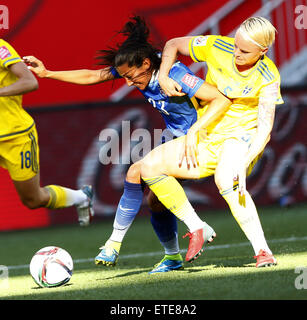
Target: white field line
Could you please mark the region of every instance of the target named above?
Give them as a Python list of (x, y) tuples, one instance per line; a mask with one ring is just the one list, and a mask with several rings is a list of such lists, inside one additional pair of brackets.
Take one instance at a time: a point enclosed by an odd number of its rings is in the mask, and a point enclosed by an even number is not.
[[(211, 245), (207, 246), (205, 250), (210, 250), (225, 249), (246, 246), (251, 245), (250, 242), (243, 242), (241, 243), (226, 244), (220, 245)], [(147, 257), (151, 256), (155, 256), (163, 254), (163, 252), (161, 251), (158, 251), (154, 252), (150, 252), (131, 254), (121, 255), (120, 258), (121, 260), (126, 259), (130, 259), (142, 257), (146, 256)], [(307, 236), (301, 237), (294, 237), (295, 236), (292, 237), (277, 239), (268, 240), (267, 242), (270, 243), (294, 242), (297, 241), (307, 241)], [(8, 270), (28, 269), (30, 265), (26, 264), (28, 265), (22, 265), (8, 266)], [(90, 258), (82, 259), (76, 259), (74, 260), (74, 264), (86, 263), (93, 261), (94, 261), (94, 257)], [(181, 254), (187, 251), (186, 248), (185, 250), (181, 250)]]

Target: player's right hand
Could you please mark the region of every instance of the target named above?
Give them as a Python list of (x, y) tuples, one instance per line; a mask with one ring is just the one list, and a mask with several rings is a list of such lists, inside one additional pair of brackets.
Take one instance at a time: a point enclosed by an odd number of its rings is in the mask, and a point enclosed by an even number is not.
[(183, 143), (179, 158), (179, 167), (181, 167), (185, 159), (187, 166), (187, 168), (190, 169), (191, 165), (195, 168), (199, 166), (199, 163), (198, 158), (199, 154), (197, 144), (197, 137), (196, 133), (192, 130), (190, 129), (186, 135), (185, 138), (184, 143)]
[(37, 76), (42, 78), (46, 77), (47, 73), (47, 70), (44, 65), (42, 61), (33, 56), (25, 56), (24, 58), (23, 56), (23, 60), (27, 65), (29, 70), (30, 70), (36, 74)]
[(182, 88), (177, 82), (172, 79), (168, 77), (159, 77), (158, 81), (159, 81), (160, 86), (164, 93), (168, 96), (183, 96), (186, 94), (182, 92), (181, 93)]

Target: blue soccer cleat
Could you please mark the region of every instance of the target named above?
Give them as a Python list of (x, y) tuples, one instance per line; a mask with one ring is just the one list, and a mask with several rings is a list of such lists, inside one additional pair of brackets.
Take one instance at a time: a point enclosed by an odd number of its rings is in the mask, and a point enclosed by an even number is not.
[(172, 271), (185, 269), (184, 268), (183, 265), (183, 260), (180, 254), (176, 254), (178, 255), (165, 255), (165, 257), (157, 264), (155, 266), (153, 270), (148, 273), (150, 274), (159, 273)]
[(93, 204), (93, 193), (92, 186), (87, 185), (81, 188), (82, 192), (87, 196), (87, 199), (80, 204), (75, 206), (77, 207), (76, 208), (78, 213), (78, 219), (80, 226), (88, 226), (90, 223), (91, 219), (94, 215)]

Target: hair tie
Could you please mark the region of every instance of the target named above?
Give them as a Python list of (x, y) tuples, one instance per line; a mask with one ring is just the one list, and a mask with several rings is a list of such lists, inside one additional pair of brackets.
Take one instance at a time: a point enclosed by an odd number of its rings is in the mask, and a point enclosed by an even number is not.
[(240, 28), (239, 27), (239, 31), (245, 40), (247, 40), (253, 43), (262, 49), (267, 49), (267, 47), (265, 47), (260, 44), (249, 36), (249, 35), (244, 29)]

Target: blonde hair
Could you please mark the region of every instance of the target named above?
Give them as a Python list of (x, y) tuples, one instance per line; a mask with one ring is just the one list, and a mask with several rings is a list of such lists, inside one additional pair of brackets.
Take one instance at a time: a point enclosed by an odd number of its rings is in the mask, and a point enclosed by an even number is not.
[(245, 39), (250, 41), (259, 46), (260, 48), (265, 49), (269, 47), (274, 43), (275, 39), (275, 34), (277, 31), (270, 21), (262, 17), (250, 17), (243, 22), (240, 26), (238, 30)]

